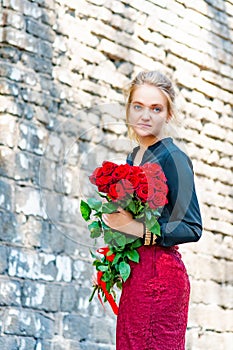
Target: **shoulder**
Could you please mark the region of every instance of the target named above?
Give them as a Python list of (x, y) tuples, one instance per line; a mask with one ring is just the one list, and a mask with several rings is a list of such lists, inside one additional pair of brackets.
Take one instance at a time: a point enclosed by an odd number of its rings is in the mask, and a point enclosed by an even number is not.
[(138, 150), (139, 150), (139, 146), (137, 146), (133, 148), (132, 152), (127, 155), (126, 161), (129, 165), (133, 165), (133, 161)]
[(180, 168), (187, 167), (191, 169), (193, 169), (192, 162), (188, 155), (172, 141), (173, 142), (171, 142), (165, 146), (164, 159), (164, 165), (165, 167), (169, 165), (171, 166), (175, 166), (176, 168)]

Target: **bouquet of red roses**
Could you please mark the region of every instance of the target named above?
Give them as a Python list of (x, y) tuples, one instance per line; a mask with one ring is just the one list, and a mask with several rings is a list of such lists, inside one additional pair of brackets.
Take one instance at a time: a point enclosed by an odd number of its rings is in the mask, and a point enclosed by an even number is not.
[(96, 251), (104, 256), (99, 257), (95, 254), (91, 253), (94, 260), (93, 264), (96, 268), (97, 272), (97, 280), (90, 300), (92, 300), (95, 291), (102, 292), (105, 301), (108, 300), (114, 311), (117, 315), (117, 307), (115, 303), (115, 297), (114, 286), (121, 288), (122, 281), (126, 281), (130, 274), (130, 269), (129, 260), (138, 263), (140, 258), (137, 249), (143, 244), (143, 240), (132, 235), (127, 235), (121, 232), (112, 229), (105, 224), (102, 219), (102, 213), (113, 213), (120, 207), (132, 213), (134, 218), (144, 222), (149, 231), (158, 236), (160, 235), (160, 227), (157, 220), (160, 215), (160, 210), (167, 202), (167, 196), (168, 188), (166, 182), (166, 178), (159, 164), (153, 163), (147, 163), (141, 166), (131, 166), (127, 164), (119, 165), (108, 161), (104, 161), (101, 167), (96, 168), (89, 178), (91, 183), (97, 186), (98, 190), (97, 192), (100, 197), (105, 199), (105, 201), (94, 198), (89, 198), (86, 202), (82, 200), (80, 206), (81, 213), (84, 219), (91, 222), (88, 226), (91, 238), (95, 239), (102, 236), (107, 246)]

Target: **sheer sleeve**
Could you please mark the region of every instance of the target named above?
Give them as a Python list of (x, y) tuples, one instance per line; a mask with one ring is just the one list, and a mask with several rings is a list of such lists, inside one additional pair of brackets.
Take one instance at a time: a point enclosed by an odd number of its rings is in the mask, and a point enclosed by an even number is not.
[(202, 233), (202, 221), (197, 197), (196, 195), (193, 170), (191, 161), (183, 152), (175, 150), (169, 154), (164, 164), (163, 169), (166, 176), (169, 189), (168, 198), (168, 203), (164, 208), (161, 216), (158, 221), (159, 221), (161, 228), (161, 237), (158, 238), (158, 244), (162, 246), (170, 246), (183, 243), (198, 241)]

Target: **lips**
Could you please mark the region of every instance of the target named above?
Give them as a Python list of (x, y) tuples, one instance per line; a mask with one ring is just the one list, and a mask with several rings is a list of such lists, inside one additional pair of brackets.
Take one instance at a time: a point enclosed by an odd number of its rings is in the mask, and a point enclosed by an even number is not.
[(151, 127), (151, 125), (142, 123), (138, 124), (137, 125), (137, 126), (142, 127), (148, 127), (146, 128)]

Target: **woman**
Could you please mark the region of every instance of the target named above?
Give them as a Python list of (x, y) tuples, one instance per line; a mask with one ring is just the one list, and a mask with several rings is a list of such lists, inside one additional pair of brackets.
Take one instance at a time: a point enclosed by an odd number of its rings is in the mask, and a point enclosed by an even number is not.
[(161, 229), (161, 236), (151, 242), (149, 232), (145, 230), (145, 225), (132, 218), (130, 213), (120, 208), (117, 213), (104, 214), (103, 219), (107, 225), (122, 232), (144, 238), (144, 245), (138, 249), (140, 256), (140, 263), (131, 263), (131, 275), (124, 284), (120, 301), (117, 323), (116, 350), (185, 350), (185, 335), (187, 323), (190, 285), (187, 273), (176, 244), (198, 241), (202, 232), (202, 225), (200, 212), (195, 190), (192, 166), (190, 159), (173, 142), (172, 138), (164, 136), (164, 128), (174, 115), (174, 104), (175, 94), (170, 80), (158, 71), (140, 72), (132, 82), (128, 92), (126, 113), (129, 133), (140, 143), (127, 158), (127, 162), (131, 165), (142, 165), (148, 162), (160, 163), (166, 176), (169, 190), (168, 195), (168, 202), (163, 209), (159, 221)]

